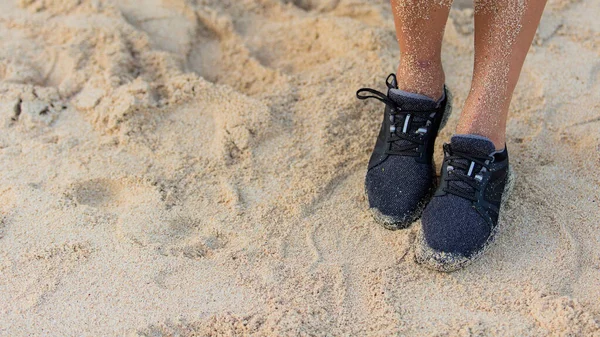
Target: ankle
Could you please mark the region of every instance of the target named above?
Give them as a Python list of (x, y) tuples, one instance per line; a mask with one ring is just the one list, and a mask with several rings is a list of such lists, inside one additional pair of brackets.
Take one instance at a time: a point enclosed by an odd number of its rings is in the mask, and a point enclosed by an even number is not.
[(494, 144), (497, 150), (502, 150), (505, 146), (506, 121), (510, 100), (511, 99), (504, 94), (496, 92), (485, 92), (485, 90), (478, 90), (476, 89), (471, 91), (466, 101), (457, 126), (456, 132), (459, 134), (468, 134), (481, 136), (489, 138)]
[(472, 135), (479, 136), (487, 138), (491, 140), (497, 150), (501, 150), (505, 148), (505, 127), (498, 126), (492, 123), (481, 123), (479, 119), (475, 119), (470, 121), (465, 120), (462, 115), (456, 130), (456, 134), (461, 135)]
[(445, 80), (445, 76), (442, 65), (440, 60), (431, 60), (427, 59), (419, 60), (409, 60), (405, 57), (398, 67), (397, 76), (399, 89), (410, 92), (424, 95), (436, 100), (442, 97)]
[(455, 135), (460, 135), (477, 136), (486, 138), (490, 140), (494, 145), (496, 150), (499, 151), (503, 150), (505, 147), (505, 133), (498, 134), (500, 133), (493, 133), (485, 132), (485, 130), (479, 130), (474, 128), (472, 129), (461, 129), (457, 128)]

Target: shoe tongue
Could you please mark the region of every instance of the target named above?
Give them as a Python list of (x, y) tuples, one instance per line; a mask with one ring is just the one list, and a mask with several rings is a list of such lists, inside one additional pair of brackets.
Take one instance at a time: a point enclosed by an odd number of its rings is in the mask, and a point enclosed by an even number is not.
[(433, 110), (437, 108), (440, 103), (426, 96), (420, 94), (412, 93), (398, 89), (391, 88), (393, 89), (389, 89), (388, 94), (389, 98), (393, 100), (401, 109), (406, 110), (422, 111), (425, 110)]
[[(485, 157), (491, 155), (495, 150), (495, 145), (488, 138), (475, 135), (456, 135), (451, 138), (450, 144), (452, 151), (462, 152), (476, 157)], [(473, 188), (463, 181), (452, 181), (450, 184), (461, 189), (462, 190), (472, 192)], [(460, 163), (466, 167), (472, 164), (467, 159), (456, 159), (455, 163)], [(482, 167), (477, 164), (473, 168), (472, 176), (480, 171)], [(465, 170), (464, 170), (463, 174), (469, 173)]]
[[(396, 103), (401, 109), (409, 112), (414, 111), (421, 111), (434, 110), (438, 107), (439, 103), (428, 97), (420, 94), (412, 93), (398, 89), (393, 88), (388, 90), (388, 97)], [(413, 115), (411, 119), (410, 127), (407, 131), (408, 133), (413, 134), (426, 122), (426, 117)], [(392, 150), (398, 150), (405, 146), (408, 146), (412, 144), (410, 141), (401, 139), (391, 144)], [(397, 118), (397, 124), (401, 128), (405, 120), (406, 116), (400, 114)]]
[(465, 153), (470, 154), (477, 157), (486, 157), (495, 152), (495, 145), (488, 138), (480, 136), (472, 135), (457, 135), (452, 137), (450, 143), (452, 150)]

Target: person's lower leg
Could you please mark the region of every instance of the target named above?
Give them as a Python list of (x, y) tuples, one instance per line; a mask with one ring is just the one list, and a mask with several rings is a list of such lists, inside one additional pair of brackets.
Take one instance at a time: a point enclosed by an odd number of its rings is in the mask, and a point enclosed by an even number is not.
[(397, 36), (401, 53), (400, 63), (397, 72), (398, 83), (399, 89), (420, 94), (436, 99), (440, 98), (443, 92), (443, 87), (445, 79), (441, 61), (441, 49), (443, 36), (452, 0), (390, 0), (394, 16)]
[(475, 61), (472, 86), (464, 107), (457, 129), (457, 134), (470, 134), (483, 136), (489, 138), (495, 145), (497, 149), (502, 149), (505, 145), (506, 120), (511, 99), (521, 71), (522, 66), (534, 36), (547, 0), (475, 0)]

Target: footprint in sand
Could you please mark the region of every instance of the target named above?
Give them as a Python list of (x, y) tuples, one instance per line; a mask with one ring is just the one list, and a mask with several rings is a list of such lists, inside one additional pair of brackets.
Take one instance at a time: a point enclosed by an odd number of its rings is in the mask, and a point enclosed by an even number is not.
[(78, 267), (85, 263), (90, 257), (93, 252), (93, 247), (87, 242), (77, 242), (73, 243), (66, 243), (42, 249), (35, 250), (11, 262), (13, 266), (18, 266), (18, 268), (7, 268), (4, 272), (5, 278), (9, 283), (13, 280), (26, 280), (25, 283), (15, 287), (18, 291), (9, 295), (9, 299), (16, 301), (22, 310), (26, 310), (41, 305), (47, 297), (58, 289), (63, 279), (68, 275), (76, 271)]
[(229, 240), (227, 235), (217, 230), (203, 219), (190, 216), (178, 210), (173, 210), (154, 212), (147, 210), (146, 212), (129, 213), (121, 217), (118, 225), (120, 238), (145, 248), (152, 249), (161, 255), (183, 257), (195, 260), (211, 257), (214, 253), (227, 246)]
[(227, 244), (227, 237), (215, 229), (210, 230), (208, 224), (203, 220), (193, 218), (185, 215), (175, 214), (166, 219), (164, 228), (163, 226), (160, 231), (154, 231), (148, 241), (150, 245), (156, 245), (157, 251), (163, 255), (180, 256), (192, 259), (199, 259), (210, 256), (217, 250), (224, 248)]
[(110, 205), (117, 195), (120, 189), (119, 184), (108, 179), (93, 179), (75, 184), (73, 192), (74, 201), (81, 205), (85, 205), (97, 208), (102, 208)]
[(148, 181), (143, 179), (132, 177), (118, 179), (98, 178), (76, 182), (67, 190), (66, 194), (68, 198), (72, 198), (76, 204), (114, 212), (119, 212), (123, 210), (131, 208), (132, 205), (141, 205), (146, 204), (150, 206), (163, 206), (163, 196), (157, 188)]
[(132, 178), (114, 179), (98, 178), (75, 183), (66, 195), (72, 199), (74, 203), (83, 208), (82, 214), (92, 214), (89, 218), (113, 220), (105, 221), (115, 225), (114, 230), (117, 241), (133, 244), (139, 247), (151, 249), (162, 255), (177, 256), (193, 259), (199, 259), (211, 256), (213, 252), (225, 247), (228, 241), (227, 236), (215, 230), (206, 220), (189, 215), (179, 207), (168, 208), (165, 202), (166, 194), (161, 192), (159, 187), (148, 181)]

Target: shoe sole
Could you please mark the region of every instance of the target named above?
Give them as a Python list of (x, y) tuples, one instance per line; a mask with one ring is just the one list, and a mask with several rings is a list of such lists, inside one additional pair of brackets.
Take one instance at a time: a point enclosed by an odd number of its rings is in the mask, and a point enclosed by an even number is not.
[[(377, 223), (386, 229), (394, 231), (408, 228), (417, 220), (420, 218), (425, 207), (431, 199), (437, 187), (437, 182), (435, 178), (434, 181), (429, 191), (419, 202), (414, 211), (406, 216), (399, 219), (398, 217), (384, 215), (378, 208), (369, 208), (369, 210), (376, 223)], [(447, 104), (438, 131), (438, 136), (440, 131), (445, 127), (452, 112), (452, 104), (453, 96), (449, 89), (446, 90), (447, 100)], [(365, 186), (364, 194), (368, 201), (368, 194)], [(434, 173), (435, 171), (435, 162), (432, 163)]]
[[(490, 235), (484, 244), (481, 250), (469, 257), (465, 257), (461, 255), (436, 251), (428, 246), (423, 235), (422, 229), (418, 230), (414, 245), (415, 261), (420, 264), (430, 269), (442, 272), (453, 272), (464, 268), (479, 259), (491, 246), (495, 242), (495, 238), (501, 226), (500, 222), (492, 231)], [(509, 165), (508, 179), (503, 194), (499, 214), (502, 214), (511, 195), (515, 185), (516, 175)]]

